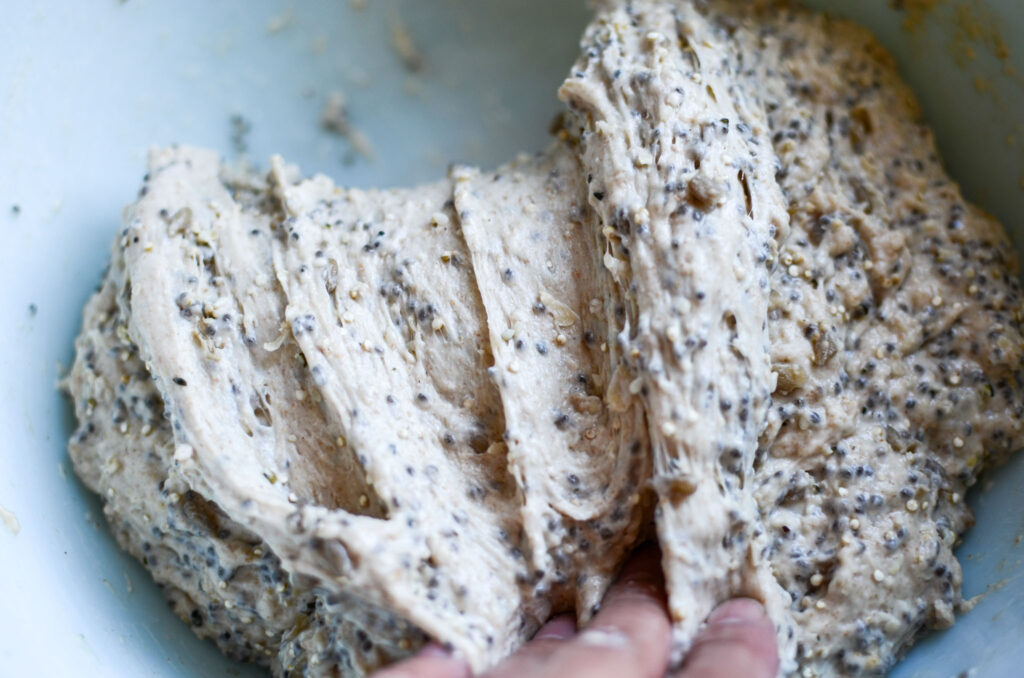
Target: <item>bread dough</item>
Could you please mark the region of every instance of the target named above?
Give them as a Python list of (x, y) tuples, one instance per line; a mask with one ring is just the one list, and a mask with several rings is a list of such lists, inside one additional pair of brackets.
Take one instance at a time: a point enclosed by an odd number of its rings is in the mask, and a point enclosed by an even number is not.
[(265, 176), (234, 171), (208, 151), (178, 148), (154, 151), (140, 197), (128, 210), (102, 287), (88, 304), (67, 386), (80, 423), (68, 447), (78, 475), (106, 499), (105, 511), (119, 542), (149, 568), (180, 616), (233, 657), (268, 664), (276, 675), (360, 675), (411, 653), (430, 636), (448, 644), (480, 671), (513, 651), (553, 614), (569, 610), (589, 619), (627, 552), (655, 528), (663, 551), (677, 651), (683, 653), (714, 604), (740, 593), (764, 600), (777, 626), (783, 673), (855, 675), (885, 671), (924, 628), (951, 624), (960, 596), (960, 569), (951, 549), (972, 519), (962, 497), (981, 469), (1021, 445), (1021, 306), (1013, 253), (999, 224), (963, 199), (942, 170), (928, 131), (889, 57), (866, 32), (847, 23), (771, 3), (644, 1), (602, 4), (583, 38), (581, 57), (559, 91), (568, 108), (554, 146), (489, 173), (458, 166), (439, 184), (389, 191), (343, 190), (321, 175), (306, 180), (276, 157)]

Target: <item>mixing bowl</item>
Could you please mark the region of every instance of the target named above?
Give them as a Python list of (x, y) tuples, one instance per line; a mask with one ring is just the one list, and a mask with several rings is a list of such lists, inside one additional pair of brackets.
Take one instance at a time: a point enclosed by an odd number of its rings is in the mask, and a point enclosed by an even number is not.
[[(0, 308), (7, 315), (0, 342), (0, 674), (46, 676), (261, 676), (264, 672), (223, 659), (212, 645), (200, 641), (170, 612), (146, 571), (119, 549), (103, 523), (101, 504), (72, 476), (64, 447), (74, 419), (55, 386), (70, 360), (83, 304), (100, 279), (122, 207), (138, 188), (148, 145), (178, 142), (214, 147), (229, 157), (245, 154), (264, 168), (269, 154), (278, 151), (309, 173), (323, 171), (347, 185), (402, 185), (439, 177), (450, 160), (492, 167), (521, 150), (536, 151), (546, 145), (548, 123), (560, 107), (554, 91), (576, 55), (576, 43), (589, 14), (583, 0), (448, 0), (376, 2), (237, 0), (93, 0), (86, 2), (7, 3), (0, 33)], [(810, 5), (849, 16), (869, 26), (896, 55), (904, 75), (918, 94), (951, 171), (970, 198), (998, 216), (1021, 246), (1024, 237), (1024, 4), (1017, 0), (860, 0), (809, 0)], [(965, 597), (982, 596), (953, 629), (928, 636), (894, 671), (893, 676), (1024, 676), (1024, 544), (1024, 455), (989, 473), (970, 498), (979, 521), (961, 545)], [(355, 125), (371, 143), (366, 155), (319, 126), (319, 112), (332, 91), (344, 92)], [(422, 54), (422, 67), (410, 72), (391, 44), (395, 26), (404, 25)]]

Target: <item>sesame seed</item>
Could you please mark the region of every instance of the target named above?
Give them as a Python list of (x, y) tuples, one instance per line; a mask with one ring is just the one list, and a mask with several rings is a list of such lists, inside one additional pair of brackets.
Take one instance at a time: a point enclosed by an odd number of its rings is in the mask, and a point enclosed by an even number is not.
[(872, 576), (875, 582), (880, 583), (886, 578), (884, 574), (880, 569), (875, 569)]
[(909, 512), (915, 512), (920, 508), (918, 503), (915, 499), (911, 499), (906, 502), (905, 508)]
[(963, 439), (957, 436), (953, 438), (953, 446), (956, 448), (961, 448), (963, 447), (965, 443), (964, 443)]

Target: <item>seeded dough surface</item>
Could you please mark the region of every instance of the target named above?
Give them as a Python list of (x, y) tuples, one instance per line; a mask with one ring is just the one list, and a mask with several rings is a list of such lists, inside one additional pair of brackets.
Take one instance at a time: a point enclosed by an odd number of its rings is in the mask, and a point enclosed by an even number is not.
[(127, 211), (102, 287), (88, 304), (67, 386), (80, 423), (69, 447), (78, 475), (106, 499), (105, 511), (121, 544), (147, 565), (179, 614), (233, 657), (268, 664), (276, 675), (359, 675), (409, 654), (431, 637), (450, 644), (479, 671), (512, 652), (552, 614), (573, 609), (586, 621), (630, 548), (653, 532), (662, 544), (677, 653), (683, 653), (714, 604), (740, 593), (764, 600), (776, 624), (784, 674), (861, 675), (885, 671), (924, 628), (948, 626), (960, 601), (960, 569), (951, 549), (972, 520), (962, 496), (983, 468), (1021, 445), (1021, 305), (1013, 253), (999, 224), (963, 199), (943, 170), (914, 103), (886, 53), (862, 29), (783, 5), (722, 1), (603, 3), (583, 38), (581, 55), (559, 92), (567, 106), (558, 143), (492, 172), (456, 166), (444, 181), (407, 190), (351, 191), (273, 160), (266, 175), (233, 171), (207, 151), (177, 148), (153, 151), (142, 195)]

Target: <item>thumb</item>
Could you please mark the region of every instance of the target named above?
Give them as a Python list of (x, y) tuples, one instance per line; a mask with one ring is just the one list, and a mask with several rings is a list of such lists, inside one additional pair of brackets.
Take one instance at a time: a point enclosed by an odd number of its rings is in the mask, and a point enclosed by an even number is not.
[(778, 667), (778, 659), (774, 626), (759, 603), (750, 599), (735, 599), (720, 605), (709, 617), (705, 627), (697, 637), (680, 671), (674, 674), (674, 678), (775, 678)]

